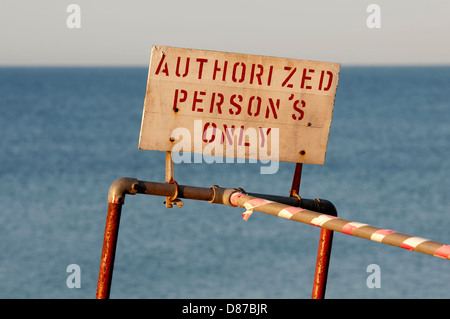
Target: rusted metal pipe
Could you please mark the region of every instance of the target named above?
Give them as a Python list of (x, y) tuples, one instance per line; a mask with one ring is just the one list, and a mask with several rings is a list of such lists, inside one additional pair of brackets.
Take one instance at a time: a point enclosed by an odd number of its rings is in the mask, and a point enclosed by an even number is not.
[(112, 279), (114, 264), (117, 241), (120, 221), (122, 204), (109, 203), (108, 208), (103, 244), (100, 267), (98, 281), (96, 297), (98, 299), (107, 299), (109, 298)]
[(299, 195), (301, 179), (303, 164), (301, 163), (296, 163), (293, 179), (290, 193), (291, 195), (291, 197), (295, 197)]
[(315, 272), (314, 277), (313, 287), (312, 294), (312, 299), (325, 299), (325, 294), (328, 275), (329, 264), (331, 255), (331, 251), (333, 235), (333, 231), (327, 229), (321, 228), (318, 250)]
[(115, 181), (110, 188), (108, 195), (108, 203), (119, 203), (123, 204), (127, 194), (131, 195), (140, 194), (153, 195), (165, 197), (172, 197), (176, 195), (180, 198), (205, 201), (213, 203), (233, 206), (228, 202), (231, 194), (238, 191), (238, 189), (221, 188), (222, 187), (214, 186), (208, 188), (192, 186), (180, 185), (176, 183), (166, 183), (142, 181), (132, 178), (128, 178), (124, 177)]
[[(333, 231), (329, 230), (330, 229), (321, 228), (319, 240), (318, 250), (315, 270), (312, 293), (312, 299), (325, 299), (325, 294), (327, 282), (329, 265), (330, 264), (331, 252), (333, 236)], [(337, 211), (332, 203), (328, 201), (323, 200), (323, 205), (321, 205), (321, 199), (315, 199), (318, 204), (318, 209), (313, 209), (313, 211), (328, 214), (328, 215), (337, 217)], [(321, 210), (322, 206), (326, 209)]]
[[(212, 203), (233, 206), (230, 202), (230, 195), (238, 191), (246, 192), (240, 188), (222, 188), (216, 185), (208, 188), (157, 182), (141, 181), (134, 178), (124, 177), (115, 181), (110, 187), (108, 195), (108, 203), (119, 203), (124, 204), (126, 195), (144, 194), (164, 197), (169, 196), (174, 196), (177, 192), (176, 188), (178, 187), (178, 197), (186, 199), (208, 201)], [(248, 192), (248, 195), (265, 199), (281, 203), (292, 206), (295, 206), (331, 215), (336, 215), (336, 208), (330, 201), (322, 199), (308, 199), (265, 194), (253, 193)]]

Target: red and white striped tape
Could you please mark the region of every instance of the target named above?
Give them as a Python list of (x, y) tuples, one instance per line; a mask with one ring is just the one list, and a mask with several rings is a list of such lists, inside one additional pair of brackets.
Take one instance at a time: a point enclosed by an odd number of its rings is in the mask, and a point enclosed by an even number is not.
[(392, 230), (374, 227), (367, 224), (347, 220), (333, 216), (312, 211), (303, 208), (291, 206), (247, 195), (247, 194), (236, 192), (231, 195), (230, 200), (231, 204), (238, 207), (244, 207), (246, 210), (242, 215), (246, 222), (254, 210), (284, 218), (327, 229), (385, 244), (387, 244), (405, 249), (422, 253), (446, 259), (450, 259), (450, 245), (444, 244), (418, 237), (402, 234)]

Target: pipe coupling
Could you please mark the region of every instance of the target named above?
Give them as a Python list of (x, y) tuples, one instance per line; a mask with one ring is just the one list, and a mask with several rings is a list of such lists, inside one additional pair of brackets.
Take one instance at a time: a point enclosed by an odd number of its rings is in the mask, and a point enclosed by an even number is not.
[(110, 187), (108, 195), (108, 203), (119, 204), (123, 205), (125, 200), (125, 195), (127, 194), (134, 195), (138, 192), (138, 188), (139, 182), (136, 178), (131, 178), (123, 177), (116, 180)]
[(213, 186), (209, 188), (213, 190), (213, 195), (212, 200), (208, 201), (211, 203), (228, 205), (229, 206), (235, 206), (231, 203), (230, 199), (232, 194), (242, 191), (242, 189), (238, 189), (234, 188), (232, 189), (226, 188), (222, 188), (216, 185)]

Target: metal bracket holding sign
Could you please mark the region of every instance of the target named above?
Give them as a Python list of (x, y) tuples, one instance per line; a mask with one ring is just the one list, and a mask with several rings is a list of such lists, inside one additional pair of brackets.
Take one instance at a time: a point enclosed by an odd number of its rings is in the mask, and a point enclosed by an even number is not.
[(178, 185), (174, 178), (174, 167), (173, 163), (172, 152), (168, 151), (166, 153), (166, 159), (165, 178), (165, 182), (167, 183), (171, 183), (176, 185), (176, 191), (174, 196), (172, 197), (166, 197), (166, 199), (165, 204), (167, 208), (172, 208), (174, 204), (179, 208), (181, 208), (184, 204), (181, 199), (178, 198)]

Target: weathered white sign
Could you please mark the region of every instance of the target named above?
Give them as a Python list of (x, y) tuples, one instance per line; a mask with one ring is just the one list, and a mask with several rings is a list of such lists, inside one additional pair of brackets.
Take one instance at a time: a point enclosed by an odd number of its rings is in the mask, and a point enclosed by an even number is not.
[(139, 149), (200, 153), (217, 156), (266, 160), (273, 160), (273, 152), (278, 152), (278, 161), (320, 164), (324, 163), (338, 79), (340, 64), (211, 51), (154, 46), (152, 50), (139, 145)]

